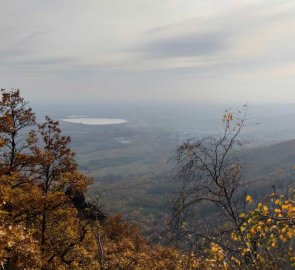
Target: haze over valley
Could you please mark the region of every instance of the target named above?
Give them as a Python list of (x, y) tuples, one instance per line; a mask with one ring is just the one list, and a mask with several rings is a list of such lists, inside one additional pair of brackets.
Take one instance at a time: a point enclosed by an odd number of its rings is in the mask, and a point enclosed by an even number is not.
[[(56, 107), (54, 117), (61, 120), (61, 125), (64, 133), (70, 135), (72, 139), (71, 146), (77, 154), (79, 168), (85, 173), (94, 177), (94, 184), (90, 191), (91, 196), (99, 195), (106, 203), (106, 211), (113, 213), (125, 213), (130, 220), (135, 220), (148, 231), (155, 231), (170, 213), (171, 209), (170, 202), (177, 192), (179, 185), (175, 180), (176, 168), (176, 149), (185, 141), (191, 139), (201, 139), (207, 136), (214, 136), (223, 132), (222, 116), (227, 108), (225, 104), (216, 106), (193, 104), (158, 104), (100, 104), (76, 107)], [(295, 105), (290, 104), (282, 105), (247, 105), (247, 115), (244, 129), (240, 135), (242, 144), (241, 160), (245, 169), (245, 179), (258, 182), (256, 186), (261, 186), (261, 188), (251, 191), (259, 197), (271, 190), (271, 186), (275, 184), (278, 188), (283, 189), (293, 184), (292, 175), (292, 169), (295, 159), (295, 127), (288, 121), (295, 116)], [(43, 106), (38, 115), (49, 113), (51, 109)], [(243, 105), (237, 105), (233, 110), (246, 110)]]

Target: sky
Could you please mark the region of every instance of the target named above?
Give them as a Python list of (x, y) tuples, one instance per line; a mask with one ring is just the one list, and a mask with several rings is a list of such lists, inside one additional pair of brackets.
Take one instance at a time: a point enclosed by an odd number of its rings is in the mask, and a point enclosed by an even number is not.
[(295, 103), (295, 0), (134, 0), (13, 0), (0, 0), (0, 88), (19, 88), (27, 99), (44, 103), (65, 102), (69, 103), (90, 102), (175, 102), (222, 103), (248, 103), (252, 104), (275, 103)]

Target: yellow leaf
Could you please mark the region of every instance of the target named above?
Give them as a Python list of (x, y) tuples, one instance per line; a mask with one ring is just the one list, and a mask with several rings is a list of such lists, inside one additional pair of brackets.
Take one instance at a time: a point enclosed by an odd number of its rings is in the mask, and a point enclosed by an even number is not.
[(249, 195), (247, 195), (246, 198), (246, 202), (251, 203), (253, 203), (253, 198)]

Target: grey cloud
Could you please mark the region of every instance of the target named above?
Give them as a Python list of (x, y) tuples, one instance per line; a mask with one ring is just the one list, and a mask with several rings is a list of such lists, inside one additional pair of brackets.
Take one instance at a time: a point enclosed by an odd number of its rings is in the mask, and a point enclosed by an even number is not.
[(48, 32), (49, 31), (33, 31), (35, 32), (30, 32), (22, 34), (19, 40), (16, 44), (18, 46), (22, 45), (33, 40), (33, 39), (37, 38), (42, 35)]
[[(37, 37), (45, 32), (43, 31), (34, 31), (36, 32), (31, 32), (20, 34), (15, 34), (16, 36), (16, 40), (11, 42), (9, 43), (11, 44), (2, 45), (0, 48), (0, 57), (1, 61), (10, 59), (14, 61), (14, 60), (18, 58), (18, 59), (22, 56), (27, 56), (32, 52), (34, 51), (32, 47), (28, 46), (26, 46), (26, 43), (28, 43), (34, 39), (36, 37)], [(9, 28), (5, 29), (1, 28), (0, 31), (1, 35), (5, 36), (5, 33), (11, 35), (11, 29)]]
[[(168, 24), (163, 26), (150, 29), (147, 35), (151, 41), (147, 41), (145, 45), (142, 46), (142, 50), (145, 52), (147, 57), (153, 56), (156, 57), (192, 57), (202, 56), (206, 57), (212, 55), (225, 52), (236, 48), (232, 48), (232, 40), (238, 40), (242, 38), (248, 37), (250, 43), (252, 40), (252, 35), (258, 28), (262, 36), (265, 29), (270, 29), (278, 25), (292, 23), (294, 17), (295, 5), (282, 5), (282, 3), (277, 1), (269, 1), (250, 5), (246, 8), (225, 14), (218, 15), (214, 17), (202, 18), (196, 18), (185, 21), (172, 24)], [(190, 29), (191, 32), (186, 34), (180, 32)], [(170, 32), (170, 37), (162, 38), (157, 38), (164, 35), (168, 37)], [(199, 30), (194, 32), (194, 28)], [(270, 47), (275, 45), (270, 43)], [(281, 43), (285, 42), (282, 39)], [(171, 38), (172, 32), (174, 34)]]
[[(1, 52), (0, 54), (0, 70), (13, 70), (19, 72), (25, 73), (26, 74), (31, 73), (38, 74), (50, 72), (53, 73), (60, 73), (73, 68), (73, 66), (76, 66), (76, 59), (72, 58), (63, 57), (49, 58), (51, 57), (32, 60), (24, 58), (18, 59), (17, 56), (13, 62), (11, 58), (5, 59), (1, 59)], [(22, 52), (20, 55), (22, 56)]]
[(154, 41), (144, 47), (144, 51), (149, 55), (157, 57), (190, 57), (204, 55), (213, 54), (222, 51), (226, 46), (226, 35), (222, 33), (209, 33), (191, 33), (186, 35), (182, 35)]
[(1, 60), (5, 60), (19, 56), (24, 54), (27, 52), (24, 49), (12, 48), (8, 49), (0, 49), (0, 60), (3, 61)]
[(59, 58), (50, 58), (40, 59), (35, 61), (25, 62), (22, 64), (29, 65), (53, 65), (66, 64), (70, 64), (74, 62), (74, 59), (72, 58), (61, 57)]

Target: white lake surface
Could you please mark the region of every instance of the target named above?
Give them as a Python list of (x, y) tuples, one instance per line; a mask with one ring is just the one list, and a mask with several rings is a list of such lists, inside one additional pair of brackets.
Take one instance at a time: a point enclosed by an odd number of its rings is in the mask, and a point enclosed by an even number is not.
[(121, 124), (129, 122), (124, 119), (103, 118), (99, 118), (81, 117), (77, 117), (71, 116), (66, 118), (61, 119), (59, 120), (66, 122), (81, 124), (86, 125), (106, 125)]

